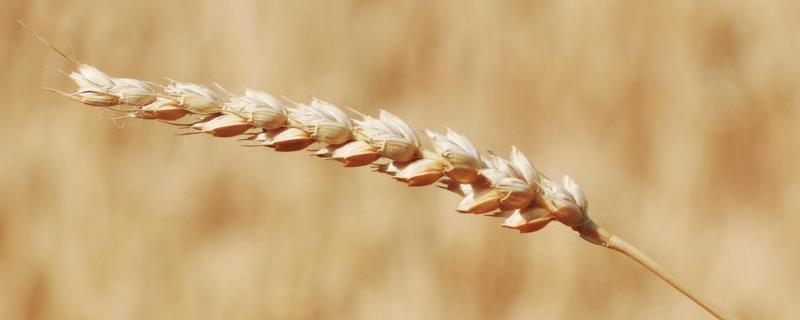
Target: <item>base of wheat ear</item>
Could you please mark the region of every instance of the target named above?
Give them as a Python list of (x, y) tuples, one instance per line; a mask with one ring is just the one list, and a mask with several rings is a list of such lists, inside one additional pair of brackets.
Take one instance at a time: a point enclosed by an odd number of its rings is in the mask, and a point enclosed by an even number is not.
[(568, 226), (589, 242), (618, 251), (636, 260), (719, 319), (730, 319), (708, 300), (681, 282), (636, 248), (601, 228), (589, 218), (587, 200), (577, 183), (567, 175), (558, 183), (538, 171), (518, 148), (512, 146), (509, 160), (490, 152), (483, 154), (465, 137), (448, 128), (446, 133), (424, 130), (432, 148), (424, 147), (414, 129), (398, 117), (384, 110), (374, 117), (349, 109), (359, 119), (354, 119), (334, 104), (315, 98), (306, 104), (287, 100), (289, 105), (264, 91), (246, 89), (243, 95), (233, 95), (217, 85), (218, 92), (199, 84), (172, 81), (164, 86), (142, 80), (112, 77), (94, 67), (68, 56), (31, 31), (32, 34), (60, 55), (74, 63), (76, 69), (68, 75), (78, 87), (70, 91), (51, 90), (69, 99), (86, 105), (125, 113), (120, 117), (160, 121), (192, 131), (179, 135), (204, 134), (216, 137), (239, 137), (250, 146), (261, 146), (284, 152), (308, 150), (320, 158), (341, 162), (345, 167), (371, 166), (375, 171), (391, 176), (394, 180), (413, 186), (436, 185), (463, 197), (455, 210), (460, 213), (482, 215), (504, 219), (502, 226), (524, 233), (535, 232), (555, 221)]

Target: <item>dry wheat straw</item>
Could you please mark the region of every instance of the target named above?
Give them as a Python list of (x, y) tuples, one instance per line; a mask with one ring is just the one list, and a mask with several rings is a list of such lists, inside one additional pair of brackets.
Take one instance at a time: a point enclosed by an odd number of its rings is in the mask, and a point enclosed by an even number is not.
[[(626, 254), (649, 269), (718, 318), (729, 319), (717, 307), (668, 273), (651, 259), (629, 244), (600, 228), (588, 217), (588, 202), (577, 183), (567, 175), (559, 183), (538, 171), (518, 148), (512, 146), (509, 160), (492, 153), (483, 154), (465, 137), (448, 128), (445, 133), (425, 130), (433, 149), (423, 146), (415, 130), (400, 118), (384, 110), (375, 118), (349, 109), (361, 119), (351, 119), (343, 110), (331, 103), (313, 97), (308, 104), (290, 101), (290, 106), (266, 92), (247, 89), (240, 97), (225, 91), (226, 97), (203, 85), (173, 81), (163, 87), (149, 82), (133, 79), (112, 77), (92, 66), (80, 62), (62, 53), (31, 31), (40, 40), (64, 57), (76, 64), (76, 70), (68, 74), (78, 87), (68, 92), (50, 89), (72, 100), (91, 106), (124, 112), (123, 118), (135, 118), (167, 122), (193, 131), (185, 134), (207, 134), (217, 137), (241, 137), (243, 141), (285, 152), (305, 150), (316, 144), (315, 156), (343, 163), (346, 168), (371, 165), (374, 169), (410, 186), (424, 186), (439, 183), (439, 187), (463, 196), (455, 211), (504, 218), (502, 226), (526, 233), (537, 231), (555, 220), (571, 228), (588, 241)], [(173, 122), (187, 117), (190, 121), (179, 123)]]

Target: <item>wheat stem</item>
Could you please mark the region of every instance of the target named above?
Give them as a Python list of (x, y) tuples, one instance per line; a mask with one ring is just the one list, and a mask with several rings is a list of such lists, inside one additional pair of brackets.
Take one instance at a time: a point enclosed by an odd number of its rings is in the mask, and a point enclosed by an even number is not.
[(634, 260), (646, 268), (710, 313), (718, 319), (735, 319), (725, 313), (715, 304), (711, 300), (689, 286), (674, 275), (666, 270), (663, 266), (633, 245), (623, 240), (622, 238), (603, 229), (589, 219), (584, 225), (575, 229), (583, 238), (590, 242), (619, 252)]
[(609, 243), (609, 248), (620, 252), (633, 259), (654, 273), (673, 287), (685, 295), (717, 318), (720, 319), (731, 319), (733, 318), (725, 314), (709, 299), (693, 289), (674, 275), (666, 270), (659, 264), (647, 255), (634, 246), (615, 235), (613, 235)]

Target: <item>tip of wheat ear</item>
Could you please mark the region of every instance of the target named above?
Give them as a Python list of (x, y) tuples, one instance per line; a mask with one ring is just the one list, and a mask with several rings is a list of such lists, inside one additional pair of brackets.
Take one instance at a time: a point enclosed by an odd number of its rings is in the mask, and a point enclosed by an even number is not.
[(127, 78), (112, 77), (95, 67), (75, 61), (77, 66), (69, 75), (77, 87), (68, 92), (52, 90), (70, 99), (88, 105), (127, 113), (122, 118), (157, 120), (192, 130), (179, 135), (206, 134), (217, 137), (243, 137), (239, 140), (285, 152), (300, 151), (315, 145), (320, 146), (313, 155), (343, 163), (345, 167), (358, 167), (372, 164), (376, 170), (410, 186), (425, 186), (441, 182), (441, 187), (464, 197), (455, 210), (459, 212), (506, 218), (502, 226), (525, 233), (539, 230), (552, 221), (557, 221), (575, 229), (590, 221), (587, 214), (588, 202), (577, 184), (568, 176), (559, 184), (538, 171), (518, 148), (512, 147), (510, 161), (493, 153), (481, 154), (469, 139), (449, 128), (444, 134), (425, 129), (430, 148), (423, 145), (415, 130), (399, 117), (382, 109), (376, 118), (351, 109), (360, 119), (354, 119), (334, 104), (315, 98), (308, 103), (288, 101), (288, 105), (266, 92), (248, 89), (241, 95), (221, 95), (205, 85), (173, 81), (163, 87), (150, 82)]

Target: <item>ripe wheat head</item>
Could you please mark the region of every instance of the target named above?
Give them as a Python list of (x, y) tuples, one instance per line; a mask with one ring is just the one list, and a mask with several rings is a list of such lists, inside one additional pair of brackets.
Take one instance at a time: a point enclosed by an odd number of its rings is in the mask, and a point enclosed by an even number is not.
[(593, 222), (587, 214), (588, 203), (577, 183), (567, 175), (557, 182), (538, 171), (518, 148), (512, 146), (509, 160), (491, 152), (483, 154), (467, 138), (448, 128), (444, 133), (424, 129), (429, 147), (425, 145), (416, 130), (394, 114), (381, 110), (377, 118), (349, 109), (356, 119), (334, 104), (315, 98), (308, 102), (283, 101), (264, 91), (246, 89), (243, 95), (233, 95), (217, 85), (218, 92), (200, 84), (172, 81), (164, 86), (136, 79), (112, 77), (92, 66), (77, 62), (77, 70), (68, 74), (78, 87), (67, 92), (51, 89), (67, 98), (90, 106), (123, 112), (122, 118), (157, 120), (191, 130), (180, 135), (203, 134), (215, 137), (237, 137), (253, 146), (261, 146), (283, 152), (308, 150), (320, 158), (341, 162), (346, 167), (371, 166), (375, 171), (389, 175), (395, 180), (411, 186), (435, 185), (463, 196), (455, 211), (504, 218), (502, 226), (525, 233), (537, 231), (555, 220), (579, 231)]
[(346, 167), (370, 166), (375, 170), (409, 186), (435, 185), (463, 197), (456, 207), (457, 212), (504, 219), (501, 226), (525, 233), (538, 231), (552, 222), (561, 223), (571, 228), (585, 240), (620, 252), (634, 259), (718, 318), (730, 319), (706, 298), (688, 287), (639, 250), (616, 236), (599, 227), (588, 215), (588, 201), (576, 182), (567, 175), (556, 181), (537, 170), (519, 149), (512, 146), (508, 160), (492, 152), (481, 153), (469, 139), (448, 128), (444, 133), (424, 129), (425, 142), (418, 136), (417, 131), (396, 115), (383, 110), (375, 117), (348, 108), (349, 113), (334, 104), (315, 98), (308, 102), (295, 102), (285, 98), (281, 100), (264, 91), (246, 89), (242, 95), (234, 95), (217, 84), (216, 91), (204, 85), (171, 80), (166, 86), (135, 79), (114, 77), (68, 56), (31, 31), (31, 33), (55, 51), (75, 64), (75, 70), (68, 74), (77, 87), (68, 91), (49, 89), (69, 99), (90, 106), (124, 113), (119, 118), (155, 120), (189, 130), (179, 135), (202, 134), (220, 138), (238, 137), (250, 147), (265, 147), (281, 152), (297, 152), (306, 150), (323, 159), (341, 162)]

